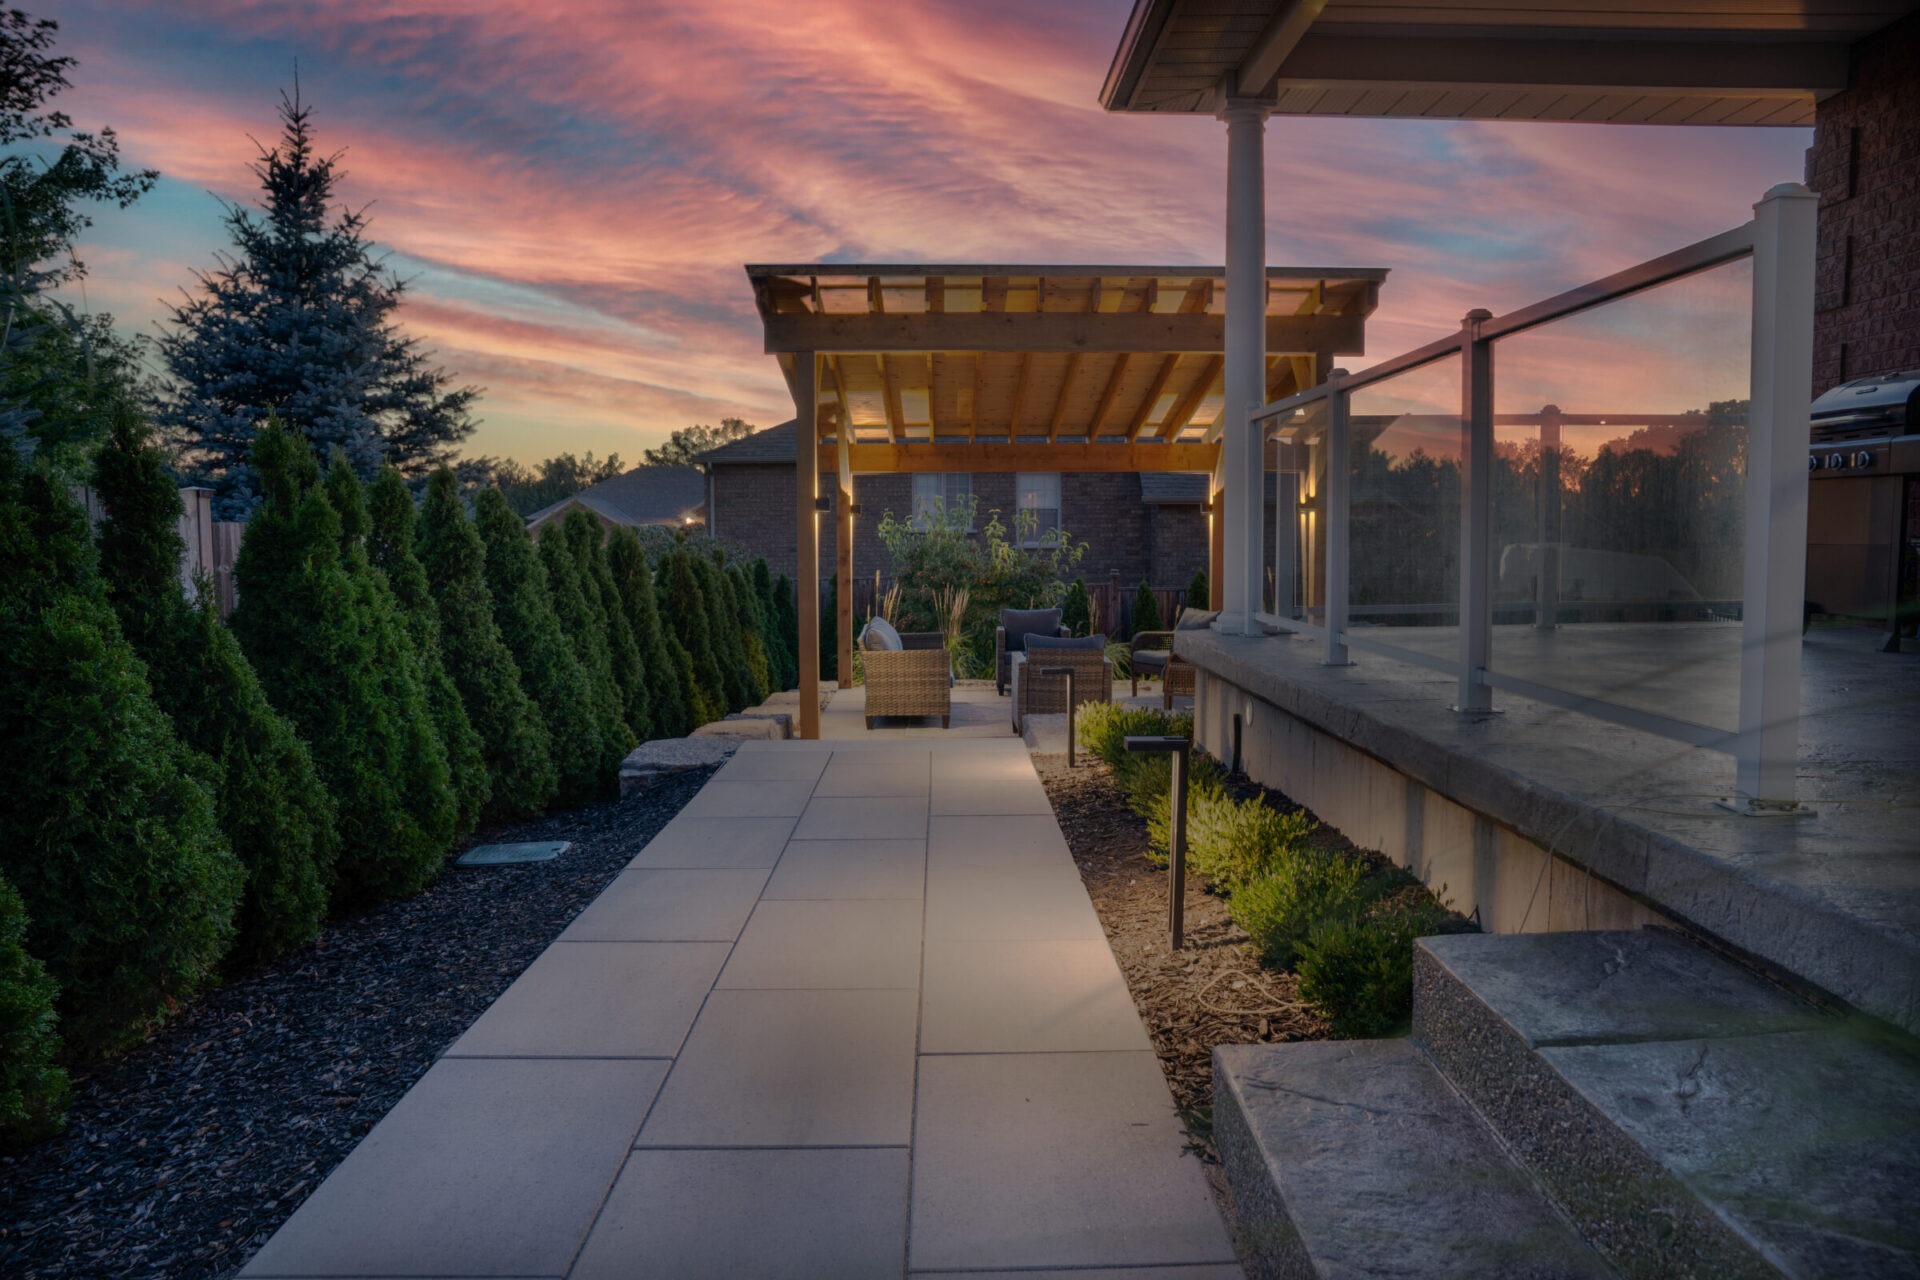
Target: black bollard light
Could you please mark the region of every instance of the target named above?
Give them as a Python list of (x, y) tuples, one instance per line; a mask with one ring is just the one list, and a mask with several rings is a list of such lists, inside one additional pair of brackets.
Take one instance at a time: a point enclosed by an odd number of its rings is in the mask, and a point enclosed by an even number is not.
[(1065, 690), (1067, 705), (1067, 746), (1068, 768), (1076, 768), (1074, 669), (1070, 666), (1055, 666), (1040, 669), (1038, 674), (1042, 676), (1061, 676), (1065, 678)]
[(1129, 736), (1123, 741), (1127, 752), (1170, 753), (1169, 900), (1169, 921), (1172, 950), (1184, 949), (1184, 887), (1186, 846), (1187, 776), (1191, 741), (1181, 735), (1151, 736)]

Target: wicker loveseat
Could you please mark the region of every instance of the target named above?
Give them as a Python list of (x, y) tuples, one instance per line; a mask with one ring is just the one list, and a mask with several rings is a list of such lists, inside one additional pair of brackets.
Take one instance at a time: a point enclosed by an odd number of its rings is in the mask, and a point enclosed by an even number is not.
[[(889, 626), (883, 634), (873, 624), (859, 636), (865, 680), (865, 725), (871, 730), (878, 716), (924, 717), (939, 716), (943, 728), (950, 727), (952, 666), (941, 632), (893, 633)], [(882, 636), (896, 634), (901, 646), (896, 649)]]

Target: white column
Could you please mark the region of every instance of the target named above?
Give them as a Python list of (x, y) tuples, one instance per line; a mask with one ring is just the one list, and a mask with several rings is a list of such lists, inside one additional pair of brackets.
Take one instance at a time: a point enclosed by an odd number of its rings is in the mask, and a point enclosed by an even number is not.
[(1736, 748), (1736, 788), (1741, 798), (1762, 810), (1794, 805), (1807, 533), (1807, 463), (1811, 394), (1816, 196), (1798, 183), (1772, 187), (1755, 207), (1750, 405), (1745, 512), (1745, 553), (1739, 720)]
[(1264, 123), (1270, 103), (1234, 101), (1219, 115), (1228, 127), (1228, 166), (1223, 430), (1221, 459), (1225, 485), (1225, 518), (1221, 613), (1215, 629), (1232, 634), (1261, 634), (1257, 619), (1262, 581), (1263, 455), (1261, 433), (1249, 417), (1264, 400), (1266, 284), (1263, 143)]

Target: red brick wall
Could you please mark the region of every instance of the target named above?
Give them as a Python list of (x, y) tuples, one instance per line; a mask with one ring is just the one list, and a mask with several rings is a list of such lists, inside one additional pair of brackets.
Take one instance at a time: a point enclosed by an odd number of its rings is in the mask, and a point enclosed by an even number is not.
[(1821, 196), (1817, 246), (1814, 394), (1850, 379), (1920, 367), (1920, 14), (1911, 16), (1854, 46), (1850, 88), (1818, 105), (1813, 145), (1807, 155), (1807, 184)]

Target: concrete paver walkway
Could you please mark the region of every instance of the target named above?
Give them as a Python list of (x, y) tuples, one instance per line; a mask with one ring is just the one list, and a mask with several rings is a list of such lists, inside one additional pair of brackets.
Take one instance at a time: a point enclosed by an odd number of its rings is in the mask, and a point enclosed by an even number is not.
[(1164, 1079), (1024, 747), (1018, 740), (873, 738), (858, 742), (748, 743), (413, 1088), (254, 1258), (245, 1277), (745, 1277), (1124, 1276), (1134, 1280), (1238, 1280), (1241, 1274), (1196, 1162), (1186, 1156)]

